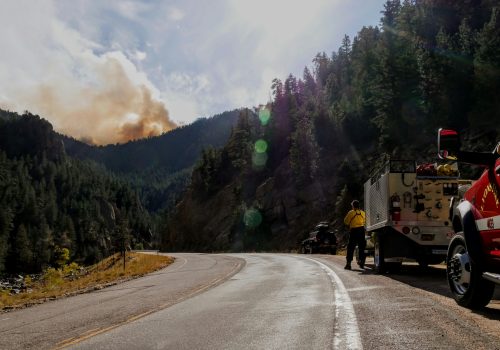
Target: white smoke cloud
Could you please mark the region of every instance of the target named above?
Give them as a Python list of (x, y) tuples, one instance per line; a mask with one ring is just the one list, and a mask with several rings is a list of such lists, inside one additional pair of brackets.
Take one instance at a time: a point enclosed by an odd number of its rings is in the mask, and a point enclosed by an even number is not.
[[(121, 51), (108, 51), (100, 45), (85, 38), (57, 19), (54, 6), (51, 1), (10, 1), (0, 4), (0, 21), (6, 30), (0, 31), (0, 42), (2, 46), (0, 53), (0, 107), (21, 112), (27, 110), (40, 115), (51, 121), (57, 130), (80, 139), (90, 140), (98, 144), (122, 142), (147, 136), (157, 135), (177, 126), (170, 118), (159, 92), (144, 73)], [(137, 51), (132, 59), (139, 61), (146, 59), (146, 53)]]

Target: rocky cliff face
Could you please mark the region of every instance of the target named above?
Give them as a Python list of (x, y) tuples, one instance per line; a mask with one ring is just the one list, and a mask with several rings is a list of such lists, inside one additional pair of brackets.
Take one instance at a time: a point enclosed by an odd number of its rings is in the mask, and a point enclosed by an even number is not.
[[(242, 111), (227, 143), (222, 149), (208, 149), (203, 152), (200, 161), (193, 171), (190, 186), (170, 216), (163, 238), (162, 249), (167, 250), (228, 251), (290, 251), (298, 248), (298, 243), (305, 238), (319, 221), (333, 222), (346, 212), (350, 195), (361, 199), (362, 185), (366, 177), (366, 172), (362, 166), (363, 153), (353, 147), (342, 146), (338, 140), (324, 138), (322, 147), (316, 143), (311, 124), (306, 120), (296, 120), (295, 131), (288, 127), (289, 117), (282, 119), (277, 111), (269, 125), (260, 111), (259, 115), (249, 110)], [(353, 184), (350, 188), (344, 189), (345, 184)]]
[(298, 187), (295, 182), (288, 162), (284, 161), (273, 177), (269, 177), (246, 189), (247, 193), (243, 195), (241, 189), (245, 184), (235, 179), (213, 195), (200, 198), (192, 188), (184, 195), (183, 199), (177, 206), (169, 222), (168, 231), (164, 238), (163, 250), (224, 251), (289, 251), (297, 248), (298, 244), (311, 230), (316, 223), (325, 220), (330, 222), (333, 218), (333, 209), (336, 197), (334, 178), (320, 178), (308, 184)]

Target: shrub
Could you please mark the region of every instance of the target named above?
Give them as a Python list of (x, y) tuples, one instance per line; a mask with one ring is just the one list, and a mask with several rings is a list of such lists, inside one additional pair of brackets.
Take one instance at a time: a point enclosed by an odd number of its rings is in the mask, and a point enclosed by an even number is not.
[(56, 246), (54, 253), (54, 260), (57, 268), (58, 267), (62, 267), (68, 263), (70, 259), (70, 253), (69, 249)]
[(50, 290), (50, 289), (54, 289), (59, 286), (63, 283), (63, 278), (62, 271), (58, 269), (52, 268), (48, 268), (44, 273), (42, 277), (43, 284)]

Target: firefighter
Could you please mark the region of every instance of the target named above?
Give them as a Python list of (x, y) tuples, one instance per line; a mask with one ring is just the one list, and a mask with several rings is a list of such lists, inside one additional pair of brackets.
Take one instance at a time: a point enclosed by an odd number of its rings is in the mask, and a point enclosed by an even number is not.
[(351, 263), (356, 245), (358, 246), (359, 254), (359, 259), (358, 264), (360, 268), (364, 268), (365, 258), (365, 249), (366, 245), (365, 236), (365, 219), (366, 215), (364, 211), (360, 209), (360, 204), (358, 200), (353, 200), (351, 204), (352, 208), (347, 214), (344, 219), (344, 224), (349, 227), (349, 240), (347, 248), (346, 264), (345, 269), (347, 270), (351, 270)]

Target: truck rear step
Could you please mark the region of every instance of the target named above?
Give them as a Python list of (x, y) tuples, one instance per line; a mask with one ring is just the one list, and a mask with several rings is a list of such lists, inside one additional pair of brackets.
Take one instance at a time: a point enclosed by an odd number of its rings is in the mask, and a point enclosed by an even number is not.
[(492, 273), (488, 272), (484, 272), (482, 276), (484, 279), (488, 280), (497, 284), (500, 284), (500, 274)]

